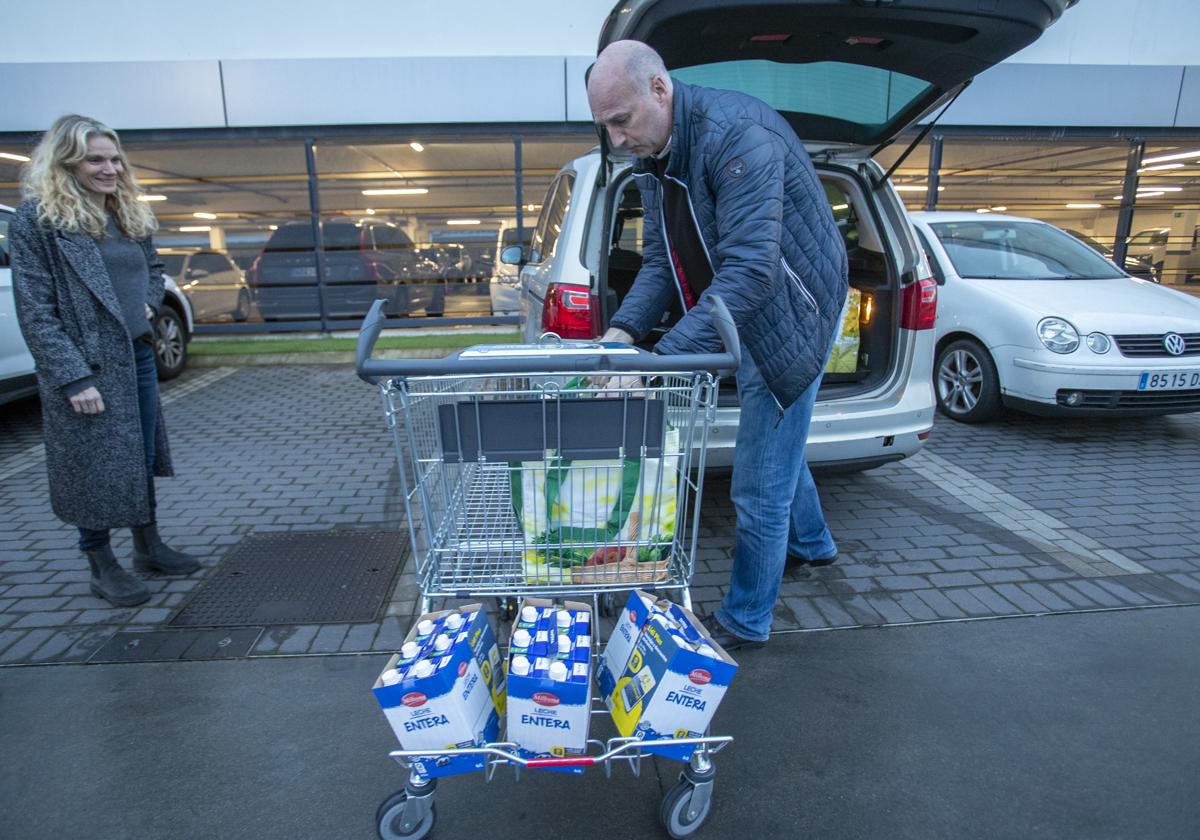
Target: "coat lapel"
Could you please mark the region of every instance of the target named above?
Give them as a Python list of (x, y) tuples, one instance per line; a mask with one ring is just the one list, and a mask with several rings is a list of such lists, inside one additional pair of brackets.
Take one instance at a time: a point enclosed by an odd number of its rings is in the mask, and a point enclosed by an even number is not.
[(124, 320), (122, 312), (98, 246), (92, 237), (82, 232), (71, 233), (59, 232), (56, 237), (57, 246), (82, 282), (104, 306), (123, 324)]

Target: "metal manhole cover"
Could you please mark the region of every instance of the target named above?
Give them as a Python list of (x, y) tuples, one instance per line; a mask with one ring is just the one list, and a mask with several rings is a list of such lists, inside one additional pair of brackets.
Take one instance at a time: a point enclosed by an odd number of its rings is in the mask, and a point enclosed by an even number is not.
[(215, 573), (169, 623), (173, 626), (197, 626), (208, 627), (339, 623), (373, 621), (381, 617), (402, 563), (407, 540), (400, 532), (362, 531), (253, 534), (240, 541), (217, 567)]

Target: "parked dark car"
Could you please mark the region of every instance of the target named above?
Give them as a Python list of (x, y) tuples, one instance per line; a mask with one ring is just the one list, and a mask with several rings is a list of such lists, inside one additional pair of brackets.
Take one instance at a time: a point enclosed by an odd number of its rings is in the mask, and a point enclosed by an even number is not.
[(312, 320), (320, 317), (322, 300), (326, 317), (333, 319), (361, 319), (376, 299), (385, 298), (389, 315), (408, 315), (423, 307), (426, 315), (439, 315), (444, 311), (445, 283), (420, 277), (419, 256), (410, 238), (400, 229), (383, 222), (322, 221), (324, 284), (318, 289), (317, 258), (310, 223), (284, 224), (275, 231), (245, 276), (263, 320)]

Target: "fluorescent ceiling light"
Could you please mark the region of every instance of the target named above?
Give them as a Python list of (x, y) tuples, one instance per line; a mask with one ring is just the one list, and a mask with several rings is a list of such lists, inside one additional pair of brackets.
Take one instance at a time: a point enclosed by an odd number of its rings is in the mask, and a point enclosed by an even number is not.
[(1143, 192), (1139, 191), (1136, 196), (1141, 198), (1151, 197), (1155, 197), (1160, 196), (1166, 194), (1162, 191), (1153, 191)]
[(278, 230), (279, 226), (274, 224), (268, 226), (268, 229), (273, 230), (271, 231)]
[(452, 225), (477, 225), (481, 223), (481, 220), (477, 219), (448, 219), (445, 224)]
[(1182, 191), (1182, 187), (1172, 186), (1149, 186), (1139, 187), (1137, 190), (1138, 193), (1153, 191), (1164, 192), (1177, 192)]
[(21, 162), (30, 162), (30, 157), (23, 155), (5, 152), (0, 152), (0, 158)]
[(1169, 163), (1160, 165), (1144, 167), (1136, 171), (1140, 172), (1168, 170), (1180, 168), (1184, 168), (1185, 165), (1181, 163)]
[(426, 188), (391, 188), (389, 189), (368, 189), (362, 191), (362, 195), (369, 196), (396, 195), (423, 195), (430, 191)]
[(986, 214), (991, 212), (990, 208), (977, 208), (975, 212), (982, 214)]
[(197, 218), (209, 220), (214, 220), (218, 217), (216, 214), (205, 212), (194, 212), (193, 216)]
[(533, 212), (538, 209), (540, 209), (541, 205), (527, 204), (525, 209), (529, 212)]
[(159, 194), (143, 194), (138, 196), (138, 200), (144, 202), (155, 202), (167, 200), (167, 196)]
[(1064, 206), (1069, 209), (1096, 209), (1104, 207), (1099, 203), (1068, 203)]
[(1196, 158), (1200, 158), (1200, 150), (1194, 150), (1192, 151), (1175, 153), (1147, 158), (1142, 161), (1143, 165), (1160, 163), (1170, 161)]
[[(896, 190), (902, 192), (927, 192), (928, 188), (927, 185), (900, 185), (895, 187)], [(944, 186), (939, 186), (937, 189), (938, 193), (944, 190)]]
[(830, 208), (835, 211), (848, 209), (849, 205), (845, 203), (842, 204), (834, 205)]
[(368, 215), (373, 215), (377, 212), (372, 208), (366, 208), (364, 212)]
[(211, 226), (184, 226), (178, 228), (178, 231), (183, 232), (207, 232), (211, 231)]
[(992, 206), (989, 210), (996, 212), (1004, 212), (1008, 209), (1007, 206)]
[(423, 152), (425, 147), (421, 143), (414, 141), (409, 144), (412, 149), (417, 152)]

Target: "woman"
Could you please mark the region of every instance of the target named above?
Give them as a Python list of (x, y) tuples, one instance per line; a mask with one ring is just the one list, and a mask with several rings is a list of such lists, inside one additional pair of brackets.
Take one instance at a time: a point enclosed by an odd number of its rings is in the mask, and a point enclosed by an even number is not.
[(79, 546), (91, 569), (91, 592), (115, 606), (132, 606), (150, 599), (147, 585), (121, 567), (110, 547), (110, 528), (131, 526), (134, 541), (133, 568), (167, 574), (189, 574), (200, 566), (195, 558), (166, 546), (157, 533), (154, 476), (174, 475), (158, 396), (152, 322), (164, 296), (163, 268), (150, 239), (157, 225), (125, 161), (116, 132), (87, 117), (68, 115), (57, 120), (35, 148), (22, 180), (23, 199), (10, 230), (13, 279), (18, 320), (36, 364), (52, 507), (60, 519), (79, 528)]

